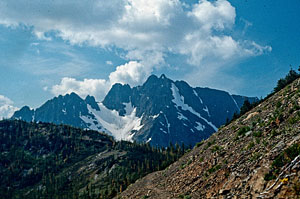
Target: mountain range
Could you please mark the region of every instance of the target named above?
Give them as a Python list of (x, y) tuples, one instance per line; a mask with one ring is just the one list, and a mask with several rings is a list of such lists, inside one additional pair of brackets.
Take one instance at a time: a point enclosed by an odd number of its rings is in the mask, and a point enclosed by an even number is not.
[(167, 146), (171, 143), (176, 143), (188, 145), (193, 145), (198, 142), (209, 137), (212, 133), (216, 132), (218, 128), (233, 117), (234, 113), (238, 113), (245, 100), (253, 102), (259, 99), (252, 97), (248, 97), (237, 95), (232, 95), (227, 92), (214, 89), (198, 87), (194, 88), (184, 81), (174, 81), (163, 75), (158, 77), (152, 74), (142, 86), (131, 87), (126, 84), (123, 85), (118, 83), (112, 86), (102, 102), (97, 102), (93, 96), (88, 96), (84, 99), (73, 93), (59, 96), (47, 101), (47, 102), (35, 110), (25, 106), (13, 114), (12, 119), (18, 119), (30, 122), (35, 121), (48, 122), (58, 124), (66, 124), (86, 129), (90, 129), (104, 132), (112, 136), (117, 140), (123, 140), (149, 143), (155, 146)]

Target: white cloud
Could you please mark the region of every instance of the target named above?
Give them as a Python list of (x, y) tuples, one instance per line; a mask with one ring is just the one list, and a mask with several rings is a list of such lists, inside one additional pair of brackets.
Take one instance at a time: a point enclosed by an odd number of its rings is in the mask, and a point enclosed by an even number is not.
[[(258, 50), (265, 47), (258, 45), (246, 46), (240, 45), (241, 42), (234, 39), (223, 31), (227, 29), (231, 29), (235, 22), (236, 15), (235, 8), (226, 0), (209, 1), (205, 0), (200, 0), (189, 9), (185, 9), (186, 5), (178, 0), (130, 0), (92, 1), (86, 0), (75, 2), (68, 0), (62, 2), (58, 0), (49, 1), (42, 4), (37, 0), (33, 0), (29, 3), (25, 1), (17, 1), (3, 0), (0, 9), (0, 23), (14, 25), (20, 23), (35, 27), (32, 29), (38, 37), (42, 39), (50, 39), (43, 34), (51, 31), (63, 39), (68, 41), (72, 44), (99, 46), (103, 48), (114, 46), (121, 48), (128, 52), (126, 58), (130, 61), (137, 60), (132, 54), (143, 54), (137, 59), (144, 62), (144, 59), (154, 54), (161, 55), (165, 55), (170, 52), (187, 55), (190, 64), (195, 64), (197, 68), (201, 61), (190, 61), (197, 57), (207, 58), (206, 57), (217, 55), (221, 53), (222, 57), (227, 59), (241, 55), (240, 50), (254, 52), (246, 54), (249, 56), (256, 56)], [(207, 52), (208, 46), (215, 46)], [(191, 42), (196, 44), (191, 46)], [(199, 46), (204, 44), (204, 48)], [(225, 55), (224, 52), (230, 52)], [(159, 63), (165, 63), (160, 60)], [(153, 66), (158, 63), (152, 63)]]
[[(127, 60), (126, 64), (117, 67), (115, 71), (110, 74), (107, 80), (103, 79), (85, 79), (81, 81), (70, 78), (63, 78), (59, 85), (54, 86), (51, 91), (55, 94), (63, 94), (71, 91), (75, 91), (82, 95), (92, 94), (101, 99), (107, 88), (102, 87), (110, 87), (114, 82), (129, 83), (135, 85), (141, 83), (154, 69), (167, 65), (165, 58), (170, 54), (178, 55), (186, 58), (185, 62), (193, 68), (188, 76), (194, 76), (194, 71), (206, 69), (212, 71), (209, 67), (213, 66), (213, 71), (218, 73), (225, 64), (237, 60), (260, 55), (273, 49), (269, 46), (262, 46), (253, 41), (246, 41), (241, 38), (234, 38), (230, 32), (234, 31), (236, 16), (236, 10), (228, 0), (218, 0), (214, 1), (200, 0), (189, 7), (179, 0), (112, 0), (108, 1), (98, 0), (93, 1), (89, 0), (76, 1), (66, 0), (56, 0), (40, 3), (40, 0), (22, 1), (1, 0), (0, 5), (0, 23), (9, 26), (16, 26), (20, 23), (32, 27), (33, 31), (39, 39), (51, 41), (53, 34), (74, 45), (86, 45), (109, 49), (113, 47), (121, 49), (126, 53), (121, 57)], [(76, 64), (61, 66), (69, 71), (80, 71), (88, 63), (81, 63), (78, 59)], [(196, 78), (201, 79), (203, 72)], [(44, 73), (50, 73), (54, 70), (50, 70)], [(63, 74), (67, 70), (61, 70)]]
[(84, 98), (88, 95), (94, 95), (98, 101), (104, 100), (103, 99), (113, 84), (117, 83), (121, 83), (123, 84), (127, 83), (133, 86), (139, 85), (139, 84), (143, 83), (146, 79), (152, 72), (151, 67), (147, 68), (142, 63), (135, 61), (131, 61), (117, 67), (115, 71), (110, 74), (108, 80), (102, 79), (85, 79), (81, 81), (74, 78), (65, 77), (61, 80), (60, 84), (54, 85), (51, 90), (54, 95), (65, 94), (69, 93), (74, 92)]
[(2, 95), (0, 95), (0, 119), (6, 118), (10, 118), (17, 109), (18, 111), (18, 108), (13, 106), (13, 101), (6, 97)]
[(235, 9), (228, 1), (224, 0), (219, 0), (213, 3), (206, 0), (200, 0), (198, 4), (195, 4), (192, 11), (188, 12), (188, 16), (191, 16), (196, 18), (196, 19), (200, 24), (206, 31), (211, 31), (212, 28), (219, 30), (223, 30), (225, 27), (229, 27), (229, 28), (234, 24), (236, 15), (235, 10)]
[(51, 90), (53, 94), (57, 95), (61, 94), (64, 95), (68, 93), (74, 92), (81, 96), (83, 98), (89, 95), (95, 96), (98, 99), (103, 99), (104, 95), (110, 87), (107, 81), (102, 79), (84, 79), (83, 81), (79, 81), (74, 78), (64, 77), (58, 85), (54, 85)]
[(146, 67), (142, 64), (138, 62), (134, 61), (131, 61), (123, 65), (117, 67), (116, 70), (109, 75), (109, 80), (111, 84), (118, 83), (127, 83), (133, 86), (135, 86), (143, 82), (149, 75), (152, 71)]

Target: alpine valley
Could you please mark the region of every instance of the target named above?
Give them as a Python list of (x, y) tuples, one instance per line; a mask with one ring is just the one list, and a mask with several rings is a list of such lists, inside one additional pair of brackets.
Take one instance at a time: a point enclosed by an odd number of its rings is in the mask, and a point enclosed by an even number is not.
[(167, 146), (171, 143), (176, 143), (188, 145), (193, 145), (198, 142), (209, 137), (212, 133), (216, 132), (219, 127), (232, 118), (235, 113), (239, 113), (242, 106), (245, 100), (252, 102), (257, 101), (257, 98), (232, 95), (227, 92), (208, 88), (192, 87), (184, 81), (173, 81), (164, 75), (159, 76), (151, 75), (143, 85), (131, 88), (128, 84), (123, 85), (118, 83), (113, 86), (102, 102), (97, 102), (93, 96), (87, 96), (84, 100), (75, 93), (58, 96), (48, 101), (40, 107), (34, 110), (26, 106), (15, 112), (11, 119), (18, 119), (26, 121), (48, 122), (56, 124), (67, 124), (76, 127), (100, 131), (112, 136), (117, 140), (135, 141), (141, 143), (149, 143), (154, 146)]

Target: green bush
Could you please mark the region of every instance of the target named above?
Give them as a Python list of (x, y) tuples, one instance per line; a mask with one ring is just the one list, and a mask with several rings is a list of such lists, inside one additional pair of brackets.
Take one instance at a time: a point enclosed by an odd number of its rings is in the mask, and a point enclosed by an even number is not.
[(188, 194), (184, 195), (183, 194), (179, 195), (179, 198), (186, 199), (191, 199), (192, 197)]
[(195, 146), (197, 147), (201, 147), (199, 146), (203, 145), (204, 142), (202, 141), (197, 143), (196, 144)]
[(279, 101), (277, 101), (276, 106), (276, 108), (280, 108), (282, 105), (283, 104)]
[(265, 175), (265, 180), (269, 180), (274, 179), (275, 174), (278, 174), (283, 166), (289, 163), (293, 160), (299, 155), (300, 155), (300, 144), (294, 144), (285, 150), (280, 154), (276, 157), (271, 166), (271, 171)]
[(279, 135), (279, 133), (273, 129), (271, 132), (271, 137), (277, 137), (275, 136)]
[(222, 148), (217, 145), (213, 146), (215, 147), (212, 147), (211, 151), (214, 153), (215, 152), (220, 150)]
[(260, 131), (256, 132), (254, 132), (253, 135), (255, 137), (261, 137), (262, 136), (262, 132)]
[(264, 179), (265, 181), (269, 181), (277, 178), (276, 177), (272, 172), (268, 172), (270, 173), (265, 174)]
[(213, 173), (221, 168), (221, 165), (217, 165), (209, 169), (208, 170), (208, 171), (210, 174)]
[(254, 147), (255, 146), (254, 142), (250, 142), (248, 146), (247, 147), (248, 150)]
[(244, 126), (240, 128), (237, 132), (237, 136), (243, 136), (247, 133), (246, 132), (250, 131), (250, 127), (248, 126)]
[(288, 121), (291, 125), (296, 124), (299, 119), (298, 117), (291, 117)]

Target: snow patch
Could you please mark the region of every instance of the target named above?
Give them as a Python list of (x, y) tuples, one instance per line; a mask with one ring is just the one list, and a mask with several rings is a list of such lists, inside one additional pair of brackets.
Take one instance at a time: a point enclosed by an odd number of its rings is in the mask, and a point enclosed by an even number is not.
[(230, 95), (238, 110), (240, 110), (240, 109), (236, 101), (233, 97), (234, 96)]
[(170, 123), (169, 123), (167, 118), (165, 114), (164, 113), (164, 117), (166, 121), (167, 126), (168, 134), (170, 134)]
[(153, 139), (151, 137), (145, 142), (148, 143)]
[(201, 98), (200, 98), (195, 90), (193, 90), (194, 95), (197, 97), (199, 98), (197, 99), (199, 99), (201, 104), (203, 104), (203, 102)]
[(65, 108), (63, 109), (62, 110), (63, 114), (66, 115), (67, 113), (66, 112), (66, 108)]
[(125, 107), (126, 115), (130, 115), (134, 110), (134, 108), (131, 103), (124, 103), (122, 104), (126, 106)]
[(168, 133), (163, 129), (161, 127), (160, 130), (161, 131), (166, 134)]
[(210, 113), (207, 106), (206, 105), (204, 109), (203, 107), (203, 111), (207, 112), (208, 116), (211, 117)]
[(180, 120), (188, 120), (188, 118), (184, 116), (181, 112), (177, 112), (178, 114), (177, 118)]
[(81, 115), (81, 111), (80, 114), (80, 116), (79, 117), (86, 123), (89, 128), (88, 129), (96, 130), (97, 131), (101, 129), (107, 134), (109, 135), (113, 135), (110, 132), (105, 129), (102, 129), (102, 127), (96, 119), (92, 119), (89, 115), (85, 116), (86, 115)]
[(35, 111), (32, 117), (32, 122), (36, 121), (35, 120)]
[(148, 116), (152, 118), (152, 120), (155, 120), (158, 116), (159, 118), (160, 112), (159, 114), (151, 116)]
[(199, 131), (203, 131), (205, 128), (205, 126), (198, 122), (196, 122), (197, 126), (195, 128)]
[(178, 109), (179, 106), (180, 108), (181, 106), (182, 110), (190, 111), (190, 112), (198, 117), (203, 120), (216, 131), (218, 130), (216, 126), (211, 122), (210, 122), (206, 119), (203, 117), (191, 107), (188, 105), (184, 103), (184, 97), (180, 95), (179, 90), (175, 85), (176, 84), (172, 83), (172, 87), (171, 88), (174, 99), (172, 101)]
[[(124, 106), (125, 104), (126, 115), (124, 116), (120, 116), (118, 112), (116, 110), (112, 110), (108, 109), (101, 103), (98, 104), (100, 111), (98, 111), (94, 109), (89, 105), (88, 104), (88, 109), (90, 114), (94, 115), (95, 119), (91, 119), (86, 116), (80, 116), (81, 120), (82, 118), (85, 122), (90, 124), (89, 128), (93, 129), (98, 130), (100, 125), (103, 126), (105, 132), (111, 135), (117, 140), (122, 140), (133, 141), (132, 138), (134, 134), (135, 133), (131, 131), (138, 131), (144, 126), (140, 123), (142, 118), (136, 117), (136, 108), (135, 108), (130, 104), (132, 103), (125, 103)], [(99, 124), (97, 125), (93, 124), (95, 120)]]

